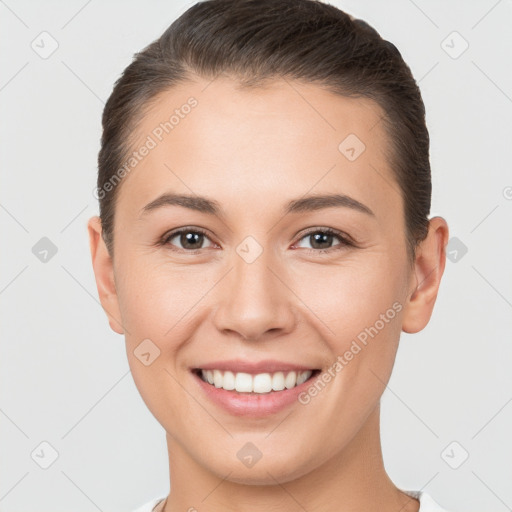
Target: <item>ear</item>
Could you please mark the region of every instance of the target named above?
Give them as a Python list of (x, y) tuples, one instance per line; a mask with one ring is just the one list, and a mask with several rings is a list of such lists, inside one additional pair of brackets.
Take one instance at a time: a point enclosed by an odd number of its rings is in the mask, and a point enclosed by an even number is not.
[(117, 292), (114, 280), (113, 263), (102, 236), (102, 232), (101, 219), (97, 216), (89, 218), (88, 225), (89, 242), (97, 289), (101, 304), (108, 318), (109, 324), (112, 330), (119, 334), (124, 334), (124, 329), (121, 323), (121, 318)]
[(402, 322), (402, 330), (407, 333), (415, 333), (421, 331), (429, 322), (434, 306), (446, 262), (446, 244), (448, 243), (449, 231), (446, 221), (441, 217), (433, 217), (429, 223), (429, 230), (426, 239), (421, 242), (417, 248), (414, 268), (409, 285), (409, 290)]

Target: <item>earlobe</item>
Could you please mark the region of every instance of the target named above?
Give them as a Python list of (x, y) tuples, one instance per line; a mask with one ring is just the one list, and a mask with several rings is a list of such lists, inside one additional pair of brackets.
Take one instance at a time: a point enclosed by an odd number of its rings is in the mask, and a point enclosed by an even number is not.
[(87, 227), (89, 236), (89, 243), (94, 274), (100, 302), (108, 318), (109, 324), (113, 331), (119, 334), (124, 334), (124, 329), (121, 323), (121, 318), (118, 298), (114, 280), (113, 266), (112, 259), (108, 251), (102, 236), (102, 232), (101, 219), (97, 216), (89, 219)]
[(446, 245), (448, 241), (449, 231), (446, 221), (441, 217), (433, 217), (429, 223), (429, 231), (426, 239), (421, 242), (417, 249), (416, 257), (408, 295), (406, 299), (405, 309), (402, 322), (402, 330), (407, 333), (415, 333), (421, 331), (429, 322), (437, 296), (446, 261)]

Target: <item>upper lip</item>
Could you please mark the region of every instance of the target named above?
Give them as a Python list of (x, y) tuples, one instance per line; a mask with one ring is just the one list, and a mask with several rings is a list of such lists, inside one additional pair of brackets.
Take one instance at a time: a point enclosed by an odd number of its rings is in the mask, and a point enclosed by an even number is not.
[(231, 371), (235, 373), (242, 372), (251, 374), (268, 373), (272, 373), (282, 371), (299, 371), (315, 370), (316, 368), (299, 364), (286, 362), (275, 360), (264, 360), (257, 362), (237, 359), (235, 360), (225, 360), (206, 363), (196, 366), (192, 369), (213, 370)]

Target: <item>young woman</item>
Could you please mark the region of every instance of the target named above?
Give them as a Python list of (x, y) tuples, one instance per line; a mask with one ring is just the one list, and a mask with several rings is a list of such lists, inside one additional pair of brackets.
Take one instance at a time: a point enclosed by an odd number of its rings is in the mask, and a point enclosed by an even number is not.
[(98, 181), (100, 216), (91, 218), (88, 226), (92, 258), (99, 296), (113, 331), (125, 335), (128, 360), (135, 383), (149, 409), (167, 433), (171, 493), (148, 502), (137, 511), (338, 511), (423, 512), (443, 510), (425, 492), (399, 489), (384, 470), (379, 431), (380, 398), (391, 375), (401, 332), (414, 333), (424, 329), (431, 316), (444, 269), (448, 227), (443, 217), (429, 218), (431, 195), (428, 134), (423, 103), (416, 82), (397, 49), (368, 25), (329, 5), (311, 0), (211, 0), (194, 4), (155, 41), (137, 55), (118, 80), (104, 110)]

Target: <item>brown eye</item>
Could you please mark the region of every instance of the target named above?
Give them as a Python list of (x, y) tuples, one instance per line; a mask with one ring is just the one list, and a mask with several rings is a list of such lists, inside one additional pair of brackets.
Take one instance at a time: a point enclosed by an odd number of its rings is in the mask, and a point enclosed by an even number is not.
[[(330, 228), (321, 228), (307, 233), (299, 240), (305, 240), (309, 242), (310, 247), (304, 247), (313, 252), (328, 252), (334, 250), (341, 249), (347, 246), (353, 245), (342, 233)], [(332, 243), (336, 241), (337, 239), (338, 243)]]
[(164, 236), (163, 245), (178, 246), (173, 250), (192, 251), (199, 250), (205, 248), (203, 245), (206, 239), (211, 242), (205, 232), (195, 229), (181, 229)]

